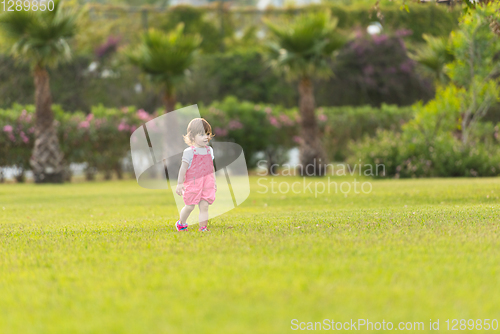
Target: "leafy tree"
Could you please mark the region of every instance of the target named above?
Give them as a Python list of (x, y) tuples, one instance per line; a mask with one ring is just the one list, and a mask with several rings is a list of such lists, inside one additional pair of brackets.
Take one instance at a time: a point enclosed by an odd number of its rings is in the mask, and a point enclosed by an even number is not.
[(498, 61), (500, 57), (500, 40), (491, 29), (492, 21), (499, 23), (498, 13), (500, 5), (492, 2), (481, 6), (476, 6), (475, 10), (464, 15), (460, 23), (460, 29), (451, 33), (451, 41), (455, 60), (445, 66), (452, 82), (463, 89), (463, 93), (459, 97), (461, 101), (461, 138), (463, 143), (467, 144), (470, 132), (489, 109), (499, 99), (498, 88), (498, 78), (500, 74), (500, 67)]
[(142, 43), (138, 46), (125, 51), (125, 54), (131, 63), (139, 67), (152, 81), (163, 85), (163, 101), (167, 112), (175, 110), (176, 99), (175, 90), (185, 80), (187, 72), (194, 62), (195, 52), (200, 45), (201, 39), (198, 35), (186, 35), (183, 33), (184, 29), (184, 23), (179, 23), (175, 30), (168, 33), (153, 29), (142, 35)]
[(47, 67), (55, 67), (62, 61), (67, 61), (71, 59), (71, 52), (67, 40), (75, 35), (77, 27), (76, 22), (77, 16), (73, 10), (64, 10), (60, 0), (54, 0), (54, 6), (52, 10), (46, 8), (42, 10), (41, 6), (35, 10), (32, 6), (30, 10), (17, 10), (0, 15), (0, 25), (9, 45), (11, 54), (20, 61), (29, 63), (34, 77), (36, 114), (35, 137), (35, 144), (30, 163), (33, 170), (36, 183), (49, 182), (63, 182), (63, 156), (59, 144), (54, 123), (54, 117), (52, 109), (52, 101)]
[(271, 32), (272, 38), (267, 48), (267, 52), (271, 65), (285, 73), (290, 80), (298, 79), (301, 138), (300, 153), (300, 160), (303, 167), (302, 172), (306, 173), (308, 165), (315, 166), (314, 175), (325, 175), (324, 165), (326, 161), (326, 156), (319, 135), (315, 112), (315, 100), (312, 79), (316, 77), (325, 78), (332, 74), (329, 62), (335, 51), (339, 49), (345, 42), (341, 35), (336, 31), (337, 19), (331, 17), (330, 11), (314, 13), (306, 13), (292, 19), (285, 19), (280, 22), (272, 22), (267, 19), (263, 20)]

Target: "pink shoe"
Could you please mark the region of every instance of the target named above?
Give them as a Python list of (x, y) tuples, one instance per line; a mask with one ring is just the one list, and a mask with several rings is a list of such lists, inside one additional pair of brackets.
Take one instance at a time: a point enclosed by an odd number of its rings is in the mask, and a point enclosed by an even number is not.
[(178, 232), (179, 231), (184, 231), (188, 229), (188, 224), (182, 224), (180, 220), (178, 220), (175, 225), (175, 226)]
[(199, 230), (199, 231), (203, 232), (207, 231), (211, 231), (206, 227), (208, 226), (202, 226), (204, 227), (200, 227)]

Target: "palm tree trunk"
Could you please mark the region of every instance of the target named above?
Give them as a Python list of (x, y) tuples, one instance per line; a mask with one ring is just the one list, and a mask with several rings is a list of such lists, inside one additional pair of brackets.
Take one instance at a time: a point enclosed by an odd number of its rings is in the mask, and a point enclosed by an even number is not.
[(315, 112), (315, 100), (313, 90), (313, 84), (308, 77), (302, 77), (299, 81), (299, 107), (301, 119), (300, 122), (301, 144), (299, 152), (300, 162), (302, 166), (299, 170), (301, 176), (321, 176), (325, 175), (325, 170), (326, 160), (319, 133)]
[(48, 72), (38, 64), (34, 70), (35, 98), (36, 113), (35, 134), (35, 144), (32, 156), (30, 162), (34, 175), (35, 183), (63, 183), (63, 155), (60, 149), (56, 129), (54, 125), (54, 116), (51, 107), (52, 102), (50, 89)]
[(166, 109), (166, 113), (170, 112), (175, 110), (176, 98), (174, 91), (171, 89), (167, 88), (164, 93), (163, 97), (163, 101)]

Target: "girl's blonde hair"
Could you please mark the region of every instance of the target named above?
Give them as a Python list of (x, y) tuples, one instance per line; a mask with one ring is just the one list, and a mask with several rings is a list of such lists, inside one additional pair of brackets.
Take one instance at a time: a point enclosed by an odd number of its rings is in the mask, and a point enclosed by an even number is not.
[(209, 136), (209, 140), (211, 140), (214, 136), (214, 134), (212, 134), (212, 129), (209, 123), (203, 118), (196, 118), (192, 120), (191, 120), (187, 128), (187, 134), (183, 136), (184, 140), (187, 145), (193, 145), (195, 136), (198, 134), (208, 134)]

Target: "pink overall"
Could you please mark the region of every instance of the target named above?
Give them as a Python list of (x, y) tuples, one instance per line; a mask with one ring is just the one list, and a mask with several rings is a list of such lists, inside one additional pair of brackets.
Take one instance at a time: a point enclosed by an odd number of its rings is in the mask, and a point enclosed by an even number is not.
[(186, 173), (184, 183), (185, 191), (183, 197), (184, 203), (187, 205), (197, 205), (202, 199), (206, 200), (210, 205), (215, 201), (215, 180), (213, 170), (213, 164), (212, 157), (210, 153), (210, 147), (207, 145), (207, 154), (203, 155), (197, 155), (195, 146), (190, 146), (194, 151), (193, 159), (189, 168)]

